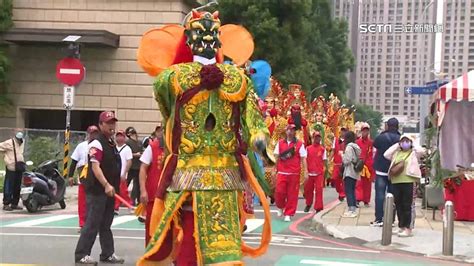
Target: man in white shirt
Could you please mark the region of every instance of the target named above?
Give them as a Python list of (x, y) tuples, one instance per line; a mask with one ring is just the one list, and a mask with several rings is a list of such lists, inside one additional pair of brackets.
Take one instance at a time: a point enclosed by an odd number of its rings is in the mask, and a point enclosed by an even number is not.
[(307, 152), (302, 141), (296, 139), (296, 126), (293, 124), (289, 124), (286, 131), (287, 139), (281, 139), (277, 144), (274, 151), (275, 157), (278, 158), (276, 166), (277, 170), (277, 180), (275, 192), (275, 203), (279, 209), (278, 216), (284, 215), (284, 221), (289, 222), (296, 212), (298, 201), (301, 167), (303, 165), (305, 179), (308, 178), (307, 164), (306, 162)]
[[(119, 130), (116, 134), (115, 138), (117, 145), (117, 150), (120, 155), (121, 159), (121, 178), (119, 195), (128, 202), (132, 203), (128, 192), (127, 179), (128, 173), (132, 164), (132, 160), (133, 156), (131, 148), (126, 144), (126, 136), (124, 130)], [(115, 207), (115, 214), (118, 215), (119, 208), (121, 204), (119, 200), (116, 200)]]
[[(79, 176), (88, 161), (88, 144), (94, 140), (97, 136), (99, 132), (98, 126), (92, 125), (87, 128), (87, 139), (76, 146), (75, 150), (71, 156), (71, 163), (68, 174), (69, 180), (69, 184), (72, 186), (75, 182), (73, 177), (76, 170)], [(87, 213), (86, 202), (86, 196), (84, 188), (84, 185), (79, 183), (78, 192), (78, 207), (79, 225), (81, 229), (84, 226), (86, 218)]]

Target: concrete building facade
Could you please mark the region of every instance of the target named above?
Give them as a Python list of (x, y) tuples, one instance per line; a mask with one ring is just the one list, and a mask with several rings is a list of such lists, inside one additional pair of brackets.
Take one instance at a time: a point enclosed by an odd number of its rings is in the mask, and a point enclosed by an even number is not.
[[(152, 96), (152, 88), (153, 78), (147, 75), (136, 63), (136, 52), (142, 34), (152, 28), (171, 23), (179, 24), (196, 1), (127, 0), (15, 0), (13, 12), (14, 29), (55, 29), (72, 30), (106, 30), (120, 37), (118, 48), (84, 44), (81, 48), (81, 60), (87, 69), (85, 80), (77, 87), (71, 125), (74, 130), (84, 130), (89, 124), (97, 121), (97, 113), (104, 110), (115, 111), (119, 120), (119, 128), (123, 129), (133, 125), (142, 134), (151, 132), (157, 122), (162, 120), (158, 107)], [(10, 91), (15, 107), (12, 112), (0, 118), (0, 127), (31, 127), (56, 129), (58, 123), (64, 126), (63, 85), (58, 82), (55, 75), (57, 61), (64, 57), (64, 43), (43, 43), (38, 45), (14, 44), (10, 46), (10, 58), (12, 65)], [(33, 121), (44, 120), (39, 124)], [(95, 112), (92, 116), (88, 111)]]

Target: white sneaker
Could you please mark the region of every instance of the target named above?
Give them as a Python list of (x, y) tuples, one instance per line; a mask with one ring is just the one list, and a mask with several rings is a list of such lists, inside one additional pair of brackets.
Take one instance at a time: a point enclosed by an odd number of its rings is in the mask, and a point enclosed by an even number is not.
[(283, 215), (283, 210), (279, 209), (277, 209), (277, 215), (278, 217), (282, 217)]
[(402, 232), (398, 233), (398, 236), (401, 237), (411, 237), (412, 235), (412, 234), (411, 230), (407, 229), (403, 230)]
[(404, 230), (401, 228), (393, 228), (392, 231), (393, 236), (394, 235), (398, 235), (398, 234), (403, 232)]
[(291, 217), (287, 215), (287, 216), (284, 217), (284, 221), (287, 222), (291, 222)]
[(357, 212), (355, 211), (347, 211), (341, 216), (344, 218), (353, 218), (357, 217)]

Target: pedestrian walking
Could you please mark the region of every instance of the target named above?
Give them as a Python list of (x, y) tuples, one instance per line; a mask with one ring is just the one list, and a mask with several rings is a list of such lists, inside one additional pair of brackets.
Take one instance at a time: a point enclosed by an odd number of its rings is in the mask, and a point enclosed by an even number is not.
[(340, 201), (344, 200), (346, 196), (344, 187), (343, 178), (343, 172), (341, 171), (342, 167), (342, 154), (345, 148), (344, 137), (345, 133), (347, 132), (347, 128), (341, 128), (340, 133), (340, 137), (334, 140), (333, 151), (333, 170), (332, 177), (334, 186), (338, 194), (338, 197)]
[(414, 146), (412, 138), (408, 135), (401, 135), (400, 142), (393, 145), (384, 153), (384, 157), (391, 162), (389, 169), (389, 177), (392, 184), (392, 188), (395, 202), (399, 228), (394, 230), (398, 235), (400, 237), (408, 237), (412, 236), (411, 221), (412, 223), (412, 209), (414, 184), (421, 178), (421, 173), (419, 160), (424, 153), (424, 149), (421, 147)]
[(391, 181), (388, 178), (388, 172), (391, 162), (384, 157), (384, 153), (393, 145), (399, 142), (400, 134), (398, 131), (399, 123), (396, 118), (391, 118), (386, 122), (385, 131), (375, 138), (373, 146), (376, 150), (374, 161), (374, 167), (376, 175), (375, 180), (375, 220), (369, 223), (372, 226), (379, 227), (383, 225), (384, 201), (387, 192), (392, 193)]
[(356, 138), (355, 133), (351, 131), (347, 131), (344, 138), (345, 146), (345, 150), (342, 156), (344, 171), (343, 170), (345, 192), (347, 199), (348, 210), (343, 214), (343, 218), (344, 217), (352, 218), (357, 216), (356, 206), (355, 189), (356, 183), (359, 178), (360, 180), (360, 172), (356, 171), (355, 165), (360, 156), (361, 151), (359, 147), (355, 142)]
[(90, 256), (92, 248), (99, 233), (101, 247), (100, 262), (109, 263), (123, 264), (124, 260), (115, 255), (113, 235), (111, 229), (114, 216), (114, 198), (115, 192), (119, 190), (120, 183), (121, 159), (117, 151), (116, 146), (112, 139), (115, 132), (116, 124), (117, 120), (113, 112), (107, 111), (101, 113), (99, 117), (99, 124), (100, 132), (95, 140), (89, 144), (88, 163), (89, 163), (87, 176), (84, 181), (87, 203), (87, 217), (86, 222), (81, 232), (75, 251), (75, 259), (76, 265), (97, 265), (98, 263)]
[(298, 201), (301, 167), (303, 165), (305, 180), (308, 180), (308, 174), (306, 161), (307, 153), (302, 141), (296, 138), (296, 126), (293, 124), (289, 124), (286, 129), (286, 138), (279, 141), (275, 148), (274, 153), (277, 158), (276, 169), (277, 167), (277, 180), (275, 192), (275, 201), (278, 208), (278, 216), (280, 217), (284, 215), (284, 221), (289, 222), (296, 212)]
[(303, 212), (309, 212), (314, 200), (314, 209), (316, 213), (323, 210), (323, 199), (324, 175), (324, 169), (325, 163), (327, 159), (326, 153), (326, 149), (321, 144), (321, 134), (318, 130), (313, 133), (313, 140), (312, 144), (307, 147), (307, 159), (308, 175), (308, 179), (305, 184), (304, 191), (306, 206)]
[[(150, 141), (147, 147), (140, 158), (141, 163), (140, 172), (140, 201), (145, 207), (145, 246), (147, 246), (151, 238), (152, 232), (150, 232), (150, 226), (151, 218), (156, 192), (160, 178), (165, 154), (164, 153), (164, 146), (159, 137)], [(166, 246), (166, 245), (150, 258), (148, 260), (159, 261), (164, 260), (171, 251), (171, 246)], [(168, 233), (166, 242), (171, 240), (172, 235)]]
[(143, 149), (141, 144), (138, 140), (138, 134), (135, 128), (131, 127), (128, 127), (125, 132), (128, 139), (127, 138), (126, 144), (131, 148), (133, 157), (132, 161), (132, 165), (129, 171), (127, 179), (127, 183), (129, 186), (131, 182), (133, 182), (133, 186), (131, 194), (131, 197), (133, 205), (136, 205), (140, 198), (139, 178), (140, 162), (139, 158), (141, 157)]
[(361, 148), (361, 153), (360, 158), (364, 163), (364, 168), (360, 176), (362, 177), (357, 181), (356, 188), (356, 197), (357, 203), (362, 202), (364, 203), (365, 207), (369, 207), (369, 204), (371, 199), (372, 183), (375, 177), (375, 173), (373, 167), (373, 142), (370, 138), (370, 125), (367, 123), (363, 123), (361, 127), (361, 137), (356, 140), (356, 144)]
[(22, 175), (26, 169), (26, 165), (24, 162), (24, 137), (22, 132), (17, 132), (13, 138), (5, 140), (4, 142), (0, 143), (0, 153), (4, 153), (4, 159), (6, 171), (3, 187), (3, 211), (22, 210), (22, 207), (18, 206), (20, 195)]
[[(71, 164), (69, 169), (68, 178), (70, 186), (74, 185), (74, 173), (76, 169), (79, 176), (88, 162), (88, 147), (89, 143), (93, 141), (99, 134), (99, 130), (97, 126), (92, 125), (87, 128), (87, 135), (86, 140), (78, 144), (75, 149), (71, 156)], [(86, 205), (86, 195), (85, 191), (84, 186), (79, 178), (78, 195), (78, 210), (79, 226), (81, 230), (85, 223), (86, 219), (87, 212)]]
[[(126, 136), (124, 130), (119, 130), (115, 136), (115, 140), (117, 145), (117, 149), (121, 159), (120, 190), (121, 191), (117, 191), (122, 198), (126, 201), (132, 204), (132, 201), (129, 195), (128, 189), (127, 180), (128, 173), (132, 164), (132, 159), (133, 157), (131, 148), (126, 144)], [(119, 215), (119, 208), (121, 203), (117, 198), (115, 201), (115, 215)]]

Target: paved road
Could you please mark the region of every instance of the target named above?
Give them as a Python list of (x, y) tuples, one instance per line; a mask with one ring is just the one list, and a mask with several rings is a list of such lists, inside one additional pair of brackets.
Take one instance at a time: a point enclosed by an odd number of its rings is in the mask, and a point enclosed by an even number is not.
[[(273, 213), (272, 230), (273, 235), (269, 251), (262, 257), (255, 259), (245, 258), (246, 265), (264, 266), (271, 265), (285, 266), (302, 265), (337, 265), (348, 266), (355, 265), (359, 266), (366, 265), (455, 265), (451, 262), (446, 262), (425, 258), (416, 254), (380, 251), (367, 248), (353, 240), (338, 241), (321, 233), (312, 232), (308, 230), (311, 216), (299, 211), (291, 223), (287, 223), (276, 217), (276, 208), (272, 206)], [(0, 237), (0, 263), (22, 264), (31, 263), (62, 266), (73, 265), (73, 252), (78, 238), (77, 227), (77, 219), (74, 203), (65, 210), (49, 210), (39, 214), (31, 215), (24, 212), (6, 214), (1, 212)], [(143, 242), (144, 226), (137, 221), (134, 216), (128, 214), (126, 210), (122, 210), (121, 215), (115, 218), (113, 226), (115, 241), (116, 253), (126, 259), (126, 265), (134, 265), (135, 260), (143, 253)], [(258, 244), (260, 237), (262, 218), (261, 210), (257, 207), (257, 219), (248, 222), (249, 231), (244, 234), (244, 240), (249, 244)], [(332, 191), (328, 191), (325, 196), (325, 204), (330, 204), (336, 197)], [(96, 242), (92, 256), (97, 259), (100, 251), (98, 242)], [(299, 206), (302, 210), (305, 205), (301, 199)]]

